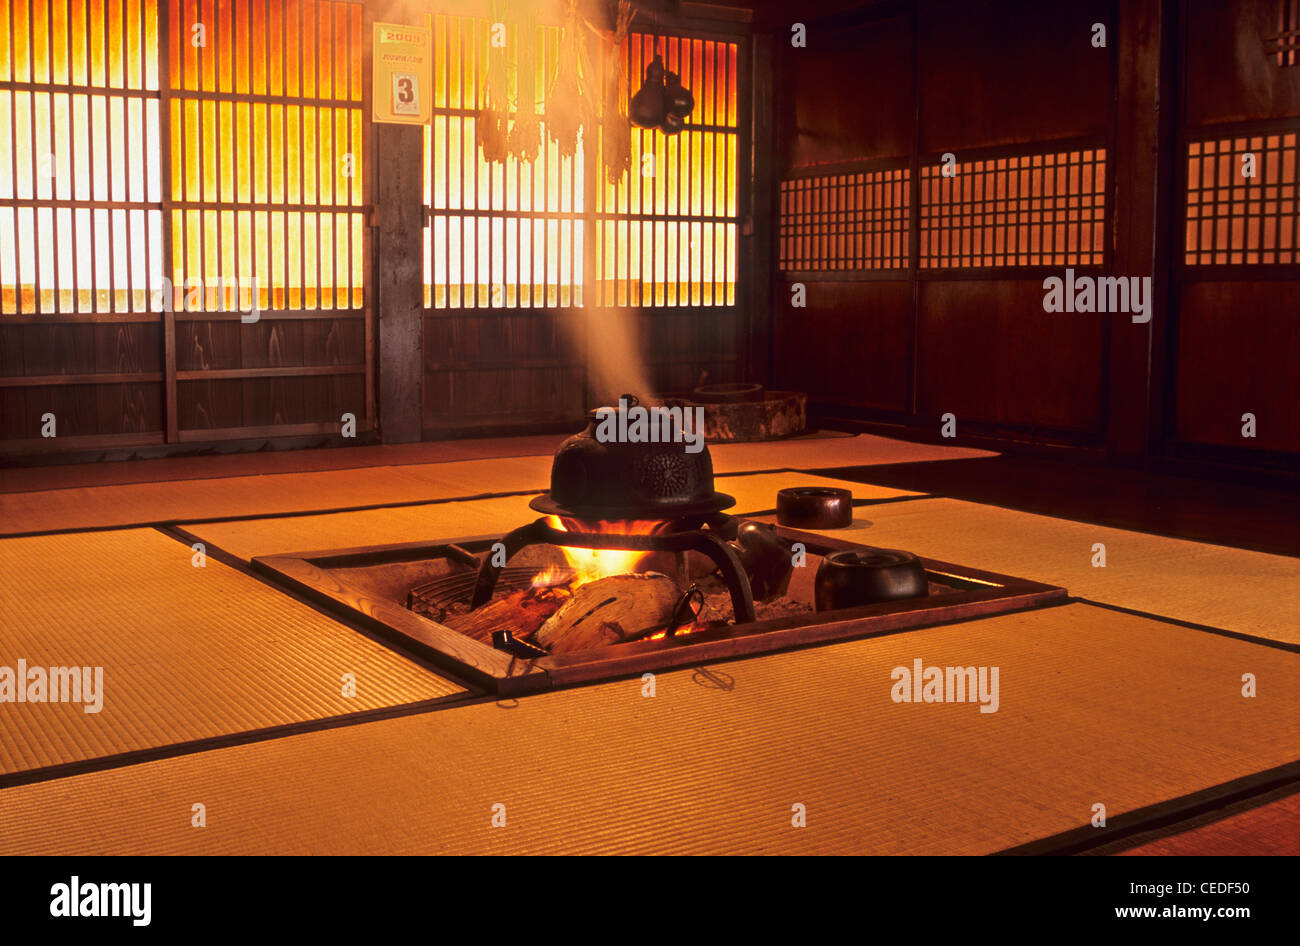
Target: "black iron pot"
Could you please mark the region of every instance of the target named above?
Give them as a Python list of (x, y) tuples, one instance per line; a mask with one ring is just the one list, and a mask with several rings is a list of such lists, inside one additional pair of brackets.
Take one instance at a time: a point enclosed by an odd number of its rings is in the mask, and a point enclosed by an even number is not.
[(623, 430), (634, 418), (629, 411), (638, 406), (633, 398), (627, 398), (627, 410), (607, 408), (587, 413), (588, 428), (565, 441), (556, 452), (551, 469), (551, 490), (531, 500), (530, 507), (540, 512), (581, 519), (624, 519), (667, 520), (688, 517), (706, 517), (734, 505), (734, 497), (715, 491), (713, 469), (708, 447), (702, 444), (699, 452), (689, 453), (679, 426), (670, 424), (667, 439), (660, 424), (660, 442), (603, 441), (597, 437), (606, 410), (612, 411), (612, 427)]
[(836, 551), (824, 557), (815, 577), (815, 607), (818, 612), (927, 595), (928, 581), (924, 567), (916, 556), (905, 551), (876, 548)]

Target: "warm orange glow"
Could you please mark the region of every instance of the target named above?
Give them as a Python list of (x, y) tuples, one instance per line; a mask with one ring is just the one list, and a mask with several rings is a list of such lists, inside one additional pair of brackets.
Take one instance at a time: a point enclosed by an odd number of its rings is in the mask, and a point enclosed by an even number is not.
[[(0, 91), (0, 197), (17, 205), (0, 207), (0, 285), (4, 286), (0, 311), (81, 312), (148, 311), (150, 291), (161, 274), (160, 149), (156, 2), (146, 0), (7, 0), (0, 4), (0, 82), (31, 83), (35, 88)], [(25, 201), (78, 201), (79, 207), (24, 206)]]
[[(587, 549), (560, 547), (574, 574), (571, 584), (574, 588), (602, 577), (636, 573), (646, 560), (657, 553), (609, 549)], [(608, 520), (591, 522), (550, 515), (547, 519), (552, 528), (561, 531), (621, 535), (654, 535), (664, 530), (669, 523), (656, 520)]]
[(906, 166), (837, 175), (818, 175), (783, 181), (780, 188), (779, 258), (783, 271), (906, 269), (909, 262), (909, 199), (910, 171)]
[[(269, 5), (251, 0), (169, 0), (171, 82), (170, 151), (173, 263), (171, 275), (178, 308), (186, 298), (184, 280), (203, 280), (202, 309), (230, 308), (220, 289), (222, 279), (234, 276), (249, 286), (239, 307), (247, 306), (255, 280), (259, 309), (360, 308), (363, 304), (364, 116), (362, 110), (362, 8), (341, 0), (287, 0)], [(207, 28), (206, 46), (194, 46), (192, 29), (200, 22)], [(214, 94), (230, 101), (198, 97)]]
[[(0, 198), (12, 203), (0, 208), (0, 280), (3, 312), (149, 312), (161, 309), (164, 276), (173, 283), (172, 307), (208, 310), (251, 306), (254, 280), (259, 308), (356, 308), (362, 306), (364, 138), (360, 3), (331, 0), (4, 0), (0, 5), (0, 81), (37, 86), (0, 90)], [(162, 116), (160, 84), (165, 66), (171, 106)], [(76, 201), (77, 207), (24, 206), (35, 201)], [(165, 10), (171, 29), (160, 37), (160, 10)], [(241, 281), (247, 288), (237, 303), (230, 290)], [(171, 229), (171, 246), (164, 247), (165, 227)]]
[[(432, 217), (425, 231), (425, 305), (438, 308), (606, 305), (733, 305), (737, 252), (738, 44), (670, 37), (662, 38), (665, 63), (695, 95), (696, 107), (679, 136), (632, 129), (631, 169), (618, 186), (606, 183), (599, 147), (590, 151), (595, 135), (585, 130), (574, 158), (563, 158), (548, 137), (535, 161), (522, 162), (510, 156), (503, 165), (486, 162), (475, 144), (475, 114), (482, 106), (483, 74), (490, 50), (491, 22), (483, 18), (439, 14), (432, 17), (435, 68), (432, 124), (425, 131), (425, 199)], [(534, 37), (536, 102), (531, 105), (540, 117), (544, 113), (543, 91), (558, 59), (559, 29), (540, 25)], [(620, 48), (628, 74), (619, 93), (626, 99), (639, 86), (645, 65), (653, 55), (651, 36), (633, 32)], [(518, 106), (518, 58), (520, 26), (508, 23), (509, 97)], [(586, 240), (594, 239), (598, 281), (584, 272)], [(584, 205), (587, 173), (597, 176), (595, 207)]]
[[(1263, 134), (1229, 139), (1188, 142), (1185, 259), (1186, 264), (1288, 264), (1300, 261), (1300, 153), (1295, 132), (1280, 134)], [(1246, 175), (1251, 162), (1255, 176)]]
[(1106, 152), (1102, 149), (1062, 152), (1043, 152), (962, 162), (957, 174), (945, 177), (940, 162), (920, 168), (920, 267), (937, 268), (1061, 265), (1097, 265), (1103, 262), (1106, 189)]

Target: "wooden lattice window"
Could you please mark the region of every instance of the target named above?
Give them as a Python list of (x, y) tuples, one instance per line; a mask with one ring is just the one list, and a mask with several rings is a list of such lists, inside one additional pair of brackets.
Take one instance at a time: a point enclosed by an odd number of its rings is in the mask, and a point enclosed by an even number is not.
[[(172, 275), (179, 309), (186, 280), (203, 279), (203, 310), (233, 309), (228, 289), (237, 284), (241, 289), (240, 309), (249, 307), (255, 282), (259, 309), (346, 309), (362, 307), (363, 243), (363, 157), (362, 6), (342, 0), (245, 0), (233, 3), (210, 0), (170, 0), (171, 99), (170, 124)], [(203, 24), (205, 46), (196, 45), (195, 24)]]
[(625, 99), (639, 87), (647, 65), (659, 50), (667, 70), (679, 74), (684, 86), (692, 90), (696, 104), (681, 133), (670, 137), (651, 130), (632, 128), (630, 172), (618, 185), (610, 185), (601, 177), (595, 209), (600, 228), (595, 240), (601, 304), (621, 306), (717, 306), (734, 304), (737, 248), (737, 165), (739, 160), (738, 43), (632, 32), (622, 48), (627, 86), (621, 92)]
[(1189, 265), (1222, 264), (1287, 264), (1300, 262), (1300, 172), (1296, 133), (1267, 134), (1188, 142), (1185, 251), (1184, 262)]
[(1296, 66), (1300, 59), (1300, 0), (1277, 0), (1277, 33), (1265, 37), (1265, 51), (1279, 67)]
[[(365, 431), (373, 418), (370, 315), (364, 305), (366, 134), (363, 31), (366, 10), (360, 0), (0, 0), (0, 315), (0, 423), (0, 439), (34, 450), (334, 432), (347, 411)], [(39, 419), (48, 414), (58, 418), (57, 440), (46, 435)]]
[(920, 169), (920, 267), (933, 268), (1094, 265), (1103, 263), (1105, 210), (1105, 150), (1088, 149), (962, 160), (951, 177), (943, 175), (943, 162), (928, 163)]
[[(476, 143), (477, 114), (483, 106), (492, 24), (486, 18), (440, 14), (432, 16), (434, 45), (434, 92), (431, 124), (425, 128), (425, 200), (430, 212), (425, 232), (425, 305), (437, 308), (570, 306), (580, 304), (582, 277), (583, 144), (580, 139), (575, 156), (563, 158), (542, 127), (542, 145), (535, 160), (527, 163), (512, 156), (503, 164), (486, 161)], [(558, 61), (560, 33), (558, 26), (537, 26), (533, 41), (535, 112), (542, 114), (542, 92)], [(511, 22), (507, 48), (516, 54), (524, 40), (519, 24)], [(510, 97), (517, 98), (518, 69), (512, 69)]]
[(157, 10), (148, 0), (56, 1), (4, 0), (0, 8), (0, 310), (6, 314), (146, 312), (162, 271)]
[[(662, 37), (664, 61), (695, 94), (696, 106), (683, 132), (673, 137), (633, 128), (630, 171), (618, 186), (606, 183), (599, 153), (585, 129), (573, 157), (562, 156), (543, 131), (543, 146), (535, 161), (487, 162), (475, 144), (476, 116), (481, 106), (493, 24), (485, 18), (440, 14), (432, 16), (435, 70), (432, 124), (426, 129), (425, 305), (434, 308), (521, 307), (570, 307), (594, 302), (604, 305), (733, 305), (737, 252), (738, 44), (677, 37)], [(535, 109), (542, 116), (544, 93), (559, 56), (560, 28), (538, 25), (533, 41)], [(632, 32), (621, 47), (628, 76), (620, 93), (626, 98), (638, 85), (654, 47), (652, 37)], [(520, 25), (508, 23), (509, 98), (517, 102)], [(653, 156), (653, 175), (642, 173), (644, 156)], [(595, 279), (585, 277), (583, 264), (595, 262)]]
[[(244, 308), (224, 290), (239, 282), (259, 284), (259, 309), (352, 308), (362, 305), (362, 157), (361, 7), (357, 3), (298, 0), (169, 0), (170, 141), (161, 142), (159, 9), (156, 0), (6, 0), (0, 12), (0, 126), (9, 133), (0, 137), (0, 267), (0, 310), (11, 313), (156, 311), (164, 273), (174, 286), (174, 308)], [(203, 293), (186, 294), (185, 284), (202, 279)], [(161, 193), (166, 169), (171, 192)]]
[(781, 268), (788, 272), (853, 271), (904, 269), (908, 267), (909, 195), (910, 173), (906, 166), (875, 170), (805, 177), (783, 181), (780, 188), (779, 260)]

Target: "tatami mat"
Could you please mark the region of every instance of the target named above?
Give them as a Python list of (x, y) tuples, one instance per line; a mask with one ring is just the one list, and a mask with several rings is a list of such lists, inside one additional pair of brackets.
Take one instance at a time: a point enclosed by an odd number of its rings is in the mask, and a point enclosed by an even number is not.
[[(920, 555), (1064, 586), (1074, 595), (1135, 610), (1292, 643), (1300, 643), (1300, 559), (1103, 527), (944, 498), (928, 498), (858, 509), (853, 528), (825, 533), (876, 546), (907, 549)], [(1095, 543), (1105, 546), (1105, 567), (1093, 567)]]
[(716, 473), (726, 473), (778, 468), (813, 469), (967, 459), (997, 456), (994, 452), (972, 448), (918, 443), (869, 434), (860, 434), (849, 437), (826, 437), (785, 440), (766, 443), (710, 444)]
[[(421, 541), (430, 541), (486, 535), (501, 535), (540, 516), (527, 505), (533, 495), (517, 496), (309, 516), (194, 524), (186, 527), (189, 532), (246, 561), (257, 555)], [(731, 513), (774, 510), (777, 490), (788, 486), (803, 485), (837, 486), (851, 489), (856, 500), (884, 500), (918, 495), (902, 490), (849, 482), (801, 473), (777, 473), (716, 477), (716, 488), (733, 496), (737, 502)]]
[[(21, 658), (30, 667), (103, 667), (103, 706), (97, 714), (72, 703), (0, 702), (0, 773), (15, 772), (442, 697), (463, 691), (458, 687), (346, 627), (209, 557), (204, 568), (193, 567), (190, 548), (151, 529), (0, 540), (0, 665), (16, 669)], [(342, 675), (355, 673), (356, 697), (343, 697)]]
[(0, 495), (0, 526), (6, 534), (259, 515), (414, 502), (533, 489), (544, 486), (549, 476), (549, 457), (494, 459), (261, 476), (249, 476), (16, 493)]
[[(1088, 824), (1099, 802), (1112, 817), (1292, 761), (1300, 755), (1300, 657), (1283, 650), (1078, 604), (741, 661), (658, 675), (656, 696), (646, 698), (640, 678), (496, 703), (491, 702), (224, 749), (0, 791), (0, 823), (20, 828), (0, 834), (0, 853), (598, 853), (988, 853)], [(917, 659), (934, 666), (998, 666), (999, 711), (982, 715), (975, 703), (893, 703), (891, 669)], [(190, 828), (191, 805), (207, 805), (207, 828)], [(1258, 697), (1242, 698), (1240, 676), (1257, 674)], [(796, 804), (806, 809), (806, 828), (790, 823)], [(504, 805), (505, 827), (491, 827), (495, 805)]]
[[(279, 514), (402, 503), (545, 489), (549, 479), (552, 445), (544, 455), (463, 460), (263, 475), (249, 475), (0, 493), (0, 534), (9, 535), (49, 531)], [(768, 443), (710, 446), (716, 473), (738, 473), (757, 470), (821, 468), (988, 456), (986, 451), (916, 444), (869, 435), (847, 437), (817, 437)], [(14, 476), (30, 481), (27, 471), (0, 471), (0, 478)]]
[(1120, 853), (1131, 856), (1300, 856), (1300, 794), (1293, 794), (1273, 802), (1151, 841)]

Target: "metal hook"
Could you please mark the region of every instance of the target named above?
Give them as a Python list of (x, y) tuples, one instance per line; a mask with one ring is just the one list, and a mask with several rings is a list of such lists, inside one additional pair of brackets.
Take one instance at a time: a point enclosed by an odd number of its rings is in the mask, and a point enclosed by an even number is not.
[[(705, 607), (705, 596), (697, 584), (692, 584), (677, 602), (665, 634), (665, 639), (674, 637), (679, 626), (685, 622), (688, 613), (693, 624)], [(691, 607), (691, 601), (696, 601), (696, 607)]]

